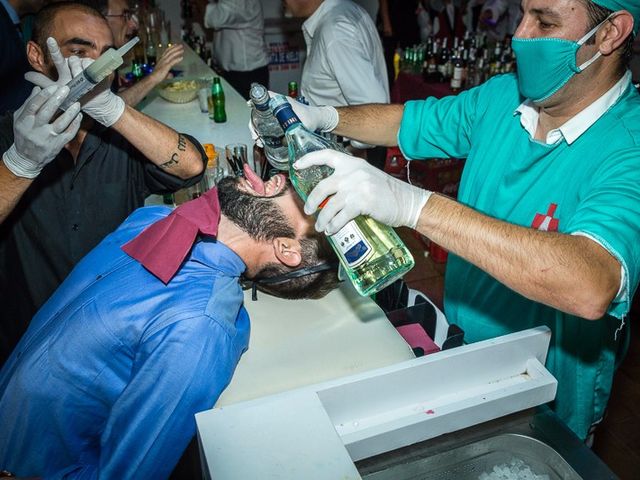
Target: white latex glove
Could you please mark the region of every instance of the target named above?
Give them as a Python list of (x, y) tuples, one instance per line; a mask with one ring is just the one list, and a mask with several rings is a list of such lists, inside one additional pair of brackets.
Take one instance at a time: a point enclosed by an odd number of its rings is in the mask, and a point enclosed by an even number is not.
[[(311, 131), (331, 132), (338, 125), (339, 117), (337, 110), (331, 106), (323, 106), (315, 107), (303, 104), (288, 96), (285, 96), (288, 101), (291, 105), (294, 112), (305, 126), (305, 127)], [(248, 126), (252, 139), (259, 147), (263, 147), (263, 143), (260, 139), (250, 119)], [(268, 91), (271, 98), (278, 94), (276, 92)], [(247, 103), (251, 107), (253, 103), (249, 100)]]
[[(331, 132), (337, 127), (339, 120), (339, 115), (336, 109), (331, 106), (312, 106), (306, 105), (297, 101), (291, 97), (285, 96), (291, 105), (294, 112), (309, 131)], [(276, 94), (272, 92), (269, 92), (271, 96)]]
[(79, 103), (75, 103), (53, 122), (50, 121), (69, 92), (68, 88), (54, 85), (42, 90), (38, 87), (34, 88), (31, 95), (26, 101), (14, 114), (13, 128), (14, 136), (14, 143), (3, 155), (3, 160), (7, 168), (16, 176), (27, 178), (35, 178), (46, 164), (53, 160), (65, 145), (75, 137), (80, 126), (82, 116)]
[[(110, 89), (111, 77), (106, 78), (82, 99), (82, 110), (100, 123), (108, 127), (114, 124), (120, 117), (125, 109), (125, 104), (123, 99), (113, 93)], [(48, 37), (47, 44), (50, 55), (58, 73), (58, 78), (55, 82), (40, 72), (26, 72), (25, 79), (43, 88), (52, 85), (66, 85), (70, 79), (78, 75), (95, 60), (87, 58), (81, 59), (77, 56), (63, 57), (55, 39)]]
[(393, 177), (374, 167), (362, 159), (332, 150), (323, 150), (307, 154), (294, 164), (295, 169), (302, 169), (317, 165), (326, 165), (334, 169), (334, 173), (320, 182), (309, 195), (305, 204), (304, 211), (309, 215), (315, 212), (326, 198), (330, 197), (318, 215), (315, 226), (316, 230), (331, 235), (337, 232), (349, 221), (360, 215), (367, 215), (384, 224), (395, 227), (400, 226), (416, 227), (421, 212), (432, 192), (418, 188)]

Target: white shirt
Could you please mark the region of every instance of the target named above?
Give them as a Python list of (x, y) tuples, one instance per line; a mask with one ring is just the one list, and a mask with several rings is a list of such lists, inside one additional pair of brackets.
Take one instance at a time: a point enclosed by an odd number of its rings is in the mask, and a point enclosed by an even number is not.
[[(603, 115), (616, 103), (626, 90), (631, 80), (631, 72), (627, 71), (619, 81), (609, 90), (599, 98), (576, 115), (559, 127), (548, 132), (545, 142), (548, 146), (564, 140), (570, 145), (592, 126)], [(539, 117), (539, 109), (532, 104), (530, 100), (526, 100), (516, 110), (513, 115), (520, 114), (520, 120), (522, 127), (529, 133), (531, 140), (535, 138)], [(616, 300), (624, 298), (628, 289), (628, 283), (623, 266), (621, 264), (621, 281)], [(610, 251), (607, 247), (603, 245), (596, 239), (584, 232), (575, 232), (571, 234), (585, 236), (602, 246), (605, 250)]]
[(224, 70), (231, 71), (250, 71), (267, 65), (269, 60), (264, 37), (264, 22), (262, 6), (260, 0), (218, 0), (218, 3), (209, 3), (206, 8), (204, 20), (205, 27), (214, 29), (213, 44), (213, 56)]
[[(631, 79), (631, 72), (627, 71), (619, 81), (609, 90), (599, 98), (576, 115), (559, 127), (548, 132), (545, 143), (549, 145), (554, 144), (563, 139), (570, 145), (587, 130), (603, 115), (615, 104), (625, 91)], [(539, 109), (533, 105), (530, 100), (525, 100), (516, 110), (513, 115), (520, 114), (520, 121), (522, 126), (529, 134), (533, 140), (537, 130), (539, 118)]]
[(374, 22), (376, 22), (379, 9), (379, 0), (353, 0), (358, 4), (364, 8), (369, 14)]
[(365, 10), (350, 0), (325, 0), (304, 23), (302, 28), (307, 48), (307, 56), (303, 69), (300, 90), (312, 105), (323, 105), (340, 106), (373, 103), (389, 103), (389, 88), (385, 61), (379, 36), (371, 17)]

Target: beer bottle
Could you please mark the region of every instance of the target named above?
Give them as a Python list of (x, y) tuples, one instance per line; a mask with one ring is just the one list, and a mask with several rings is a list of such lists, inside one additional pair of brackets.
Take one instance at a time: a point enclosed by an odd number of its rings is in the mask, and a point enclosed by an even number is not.
[(298, 97), (298, 85), (296, 81), (290, 81), (288, 84), (288, 94), (291, 98), (295, 98), (294, 99)]
[(217, 123), (223, 123), (227, 121), (225, 106), (225, 98), (224, 93), (221, 82), (219, 77), (215, 77), (213, 81), (211, 93), (211, 100), (213, 104), (212, 115), (212, 119)]

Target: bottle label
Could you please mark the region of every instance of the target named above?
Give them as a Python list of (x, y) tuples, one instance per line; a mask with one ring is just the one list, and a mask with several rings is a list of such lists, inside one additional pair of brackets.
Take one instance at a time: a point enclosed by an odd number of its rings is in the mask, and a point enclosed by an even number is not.
[(279, 122), (283, 130), (286, 131), (290, 127), (301, 122), (297, 116), (294, 112), (290, 104), (288, 102), (278, 106), (274, 109), (273, 113)]
[(349, 267), (356, 267), (365, 261), (369, 256), (373, 249), (369, 243), (365, 238), (355, 222), (351, 221), (335, 234), (331, 236), (331, 238), (345, 258)]

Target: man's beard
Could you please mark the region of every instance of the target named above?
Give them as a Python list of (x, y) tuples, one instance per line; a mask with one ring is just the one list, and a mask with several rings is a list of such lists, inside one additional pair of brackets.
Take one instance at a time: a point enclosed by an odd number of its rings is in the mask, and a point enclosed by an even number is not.
[[(239, 190), (236, 178), (226, 177), (219, 182), (217, 186), (220, 205), (223, 214), (256, 241), (268, 241), (279, 237), (292, 238), (296, 237), (295, 233), (289, 222), (279, 206), (271, 199), (275, 197), (261, 197), (252, 195)], [(285, 193), (285, 190), (276, 196), (280, 196)]]

